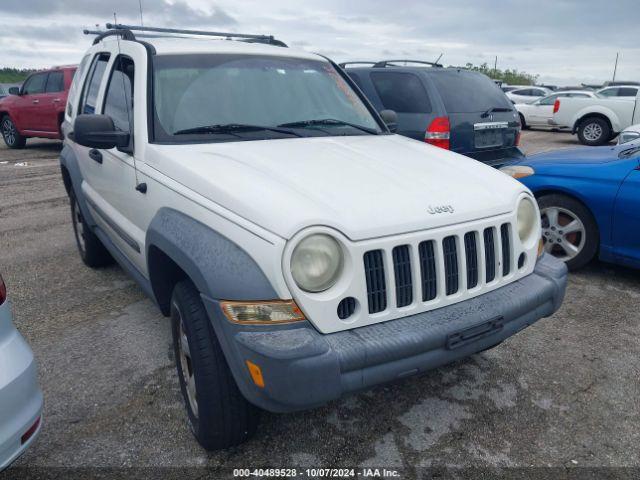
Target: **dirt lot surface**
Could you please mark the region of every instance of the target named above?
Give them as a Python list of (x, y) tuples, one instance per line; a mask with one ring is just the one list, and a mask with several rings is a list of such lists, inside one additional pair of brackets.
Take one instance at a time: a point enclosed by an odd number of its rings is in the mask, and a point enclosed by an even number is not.
[[(416, 466), (640, 466), (640, 277), (639, 272), (596, 263), (571, 276), (564, 305), (554, 317), (544, 319), (494, 349), (424, 375), (337, 401), (312, 411), (288, 415), (264, 414), (257, 436), (245, 445), (228, 451), (208, 454), (197, 445), (189, 430), (172, 358), (169, 323), (118, 266), (95, 271), (83, 266), (75, 248), (67, 199), (58, 169), (59, 142), (30, 140), (25, 150), (12, 151), (0, 146), (0, 269), (5, 278), (14, 307), (16, 324), (36, 352), (45, 399), (44, 429), (36, 444), (18, 461), (18, 466), (94, 466), (329, 467), (383, 466), (412, 468)], [(524, 131), (522, 148), (528, 153), (577, 145), (570, 134)]]

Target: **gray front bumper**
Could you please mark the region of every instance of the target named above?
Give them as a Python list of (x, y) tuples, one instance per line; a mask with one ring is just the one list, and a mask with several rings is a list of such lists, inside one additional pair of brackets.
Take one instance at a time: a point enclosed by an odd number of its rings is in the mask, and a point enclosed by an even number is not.
[[(320, 405), (346, 394), (438, 367), (495, 345), (544, 317), (552, 315), (562, 304), (567, 280), (567, 269), (563, 263), (546, 254), (539, 260), (532, 275), (475, 298), (435, 310), (382, 323), (330, 334), (321, 334), (307, 322), (268, 330), (259, 326), (239, 326), (226, 320), (217, 302), (204, 297), (205, 304), (232, 371), (241, 391), (249, 401), (266, 410), (277, 412), (295, 411)], [(246, 365), (246, 359), (260, 366), (265, 382), (265, 388), (257, 388), (251, 380)]]

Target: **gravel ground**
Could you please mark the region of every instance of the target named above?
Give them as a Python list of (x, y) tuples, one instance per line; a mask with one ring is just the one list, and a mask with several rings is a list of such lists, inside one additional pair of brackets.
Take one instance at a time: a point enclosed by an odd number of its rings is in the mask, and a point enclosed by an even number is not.
[[(45, 426), (39, 439), (16, 465), (25, 467), (44, 466), (94, 467), (98, 466), (331, 467), (386, 466), (412, 470), (415, 466), (512, 467), (640, 466), (640, 312), (640, 276), (634, 271), (597, 263), (571, 276), (565, 303), (557, 314), (541, 321), (492, 350), (421, 376), (352, 396), (311, 411), (285, 415), (265, 413), (256, 437), (243, 446), (227, 451), (208, 454), (199, 447), (189, 431), (173, 363), (168, 322), (118, 266), (94, 272), (81, 264), (73, 239), (68, 202), (58, 170), (59, 142), (31, 140), (24, 151), (10, 151), (0, 146), (0, 264), (14, 307), (16, 324), (32, 346), (39, 362), (41, 383), (45, 397)], [(525, 131), (521, 142), (526, 153), (575, 146), (575, 137), (564, 133)]]

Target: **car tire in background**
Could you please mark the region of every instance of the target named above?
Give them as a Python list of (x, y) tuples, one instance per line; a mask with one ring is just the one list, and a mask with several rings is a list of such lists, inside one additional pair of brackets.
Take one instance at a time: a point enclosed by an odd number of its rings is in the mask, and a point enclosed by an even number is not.
[(26, 137), (20, 135), (12, 119), (8, 115), (4, 115), (0, 120), (0, 132), (1, 132), (6, 145), (10, 148), (15, 149), (20, 149), (24, 147), (26, 143)]
[(98, 268), (106, 266), (113, 263), (113, 259), (98, 237), (91, 230), (85, 222), (77, 200), (73, 191), (70, 195), (70, 200), (72, 223), (77, 246), (82, 260), (88, 266), (92, 268)]
[(259, 422), (259, 410), (245, 399), (235, 382), (220, 345), (207, 314), (198, 290), (190, 280), (183, 280), (175, 286), (171, 301), (171, 316), (174, 351), (179, 381), (192, 432), (202, 447), (209, 451), (228, 448), (246, 442), (255, 432)]
[(526, 122), (525, 119), (524, 115), (521, 113), (519, 113), (519, 115), (521, 127), (522, 130), (527, 130), (529, 127)]
[(600, 117), (587, 117), (581, 121), (578, 127), (577, 132), (578, 137), (581, 144), (591, 146), (598, 146), (606, 144), (612, 137), (612, 131), (608, 122)]
[(542, 231), (545, 251), (564, 261), (570, 270), (575, 270), (584, 266), (594, 258), (599, 246), (599, 234), (597, 225), (589, 209), (576, 199), (562, 194), (548, 194), (537, 198), (542, 218)]

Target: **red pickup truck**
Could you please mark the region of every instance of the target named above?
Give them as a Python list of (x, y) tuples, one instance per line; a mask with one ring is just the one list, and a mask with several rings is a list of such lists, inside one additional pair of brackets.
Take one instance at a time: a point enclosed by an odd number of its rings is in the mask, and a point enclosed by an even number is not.
[(57, 139), (62, 139), (61, 125), (63, 120), (67, 97), (77, 66), (62, 66), (35, 73), (28, 77), (19, 90), (15, 87), (9, 90), (10, 95), (3, 97), (0, 101), (0, 130), (7, 146), (11, 148), (24, 148), (27, 138), (34, 137)]

